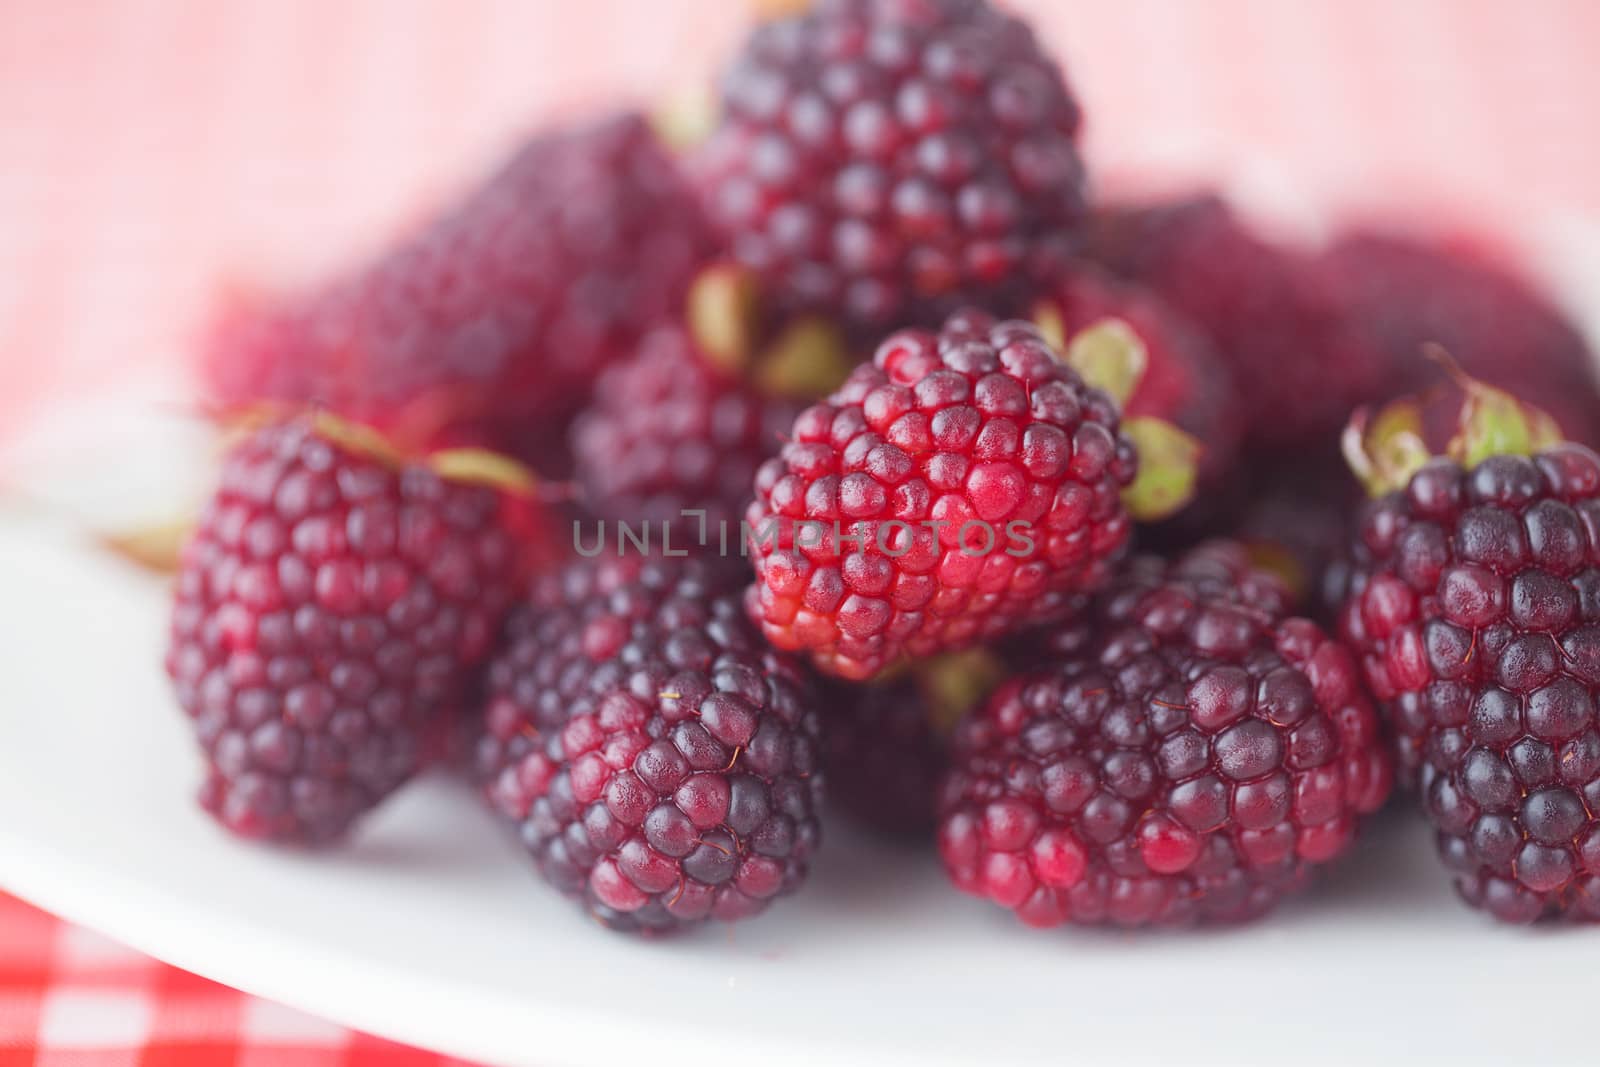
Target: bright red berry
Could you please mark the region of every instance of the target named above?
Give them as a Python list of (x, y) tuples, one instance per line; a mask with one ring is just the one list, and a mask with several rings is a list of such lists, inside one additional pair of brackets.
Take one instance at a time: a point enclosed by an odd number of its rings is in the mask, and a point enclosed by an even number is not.
[(625, 115), (528, 141), (492, 176), (422, 228), (361, 266), (320, 286), (225, 320), (204, 360), (213, 403), (230, 410), (265, 401), (318, 404), (380, 427), (392, 438), (411, 444), (481, 443), (522, 454), (549, 446), (548, 428), (580, 406), (601, 369), (636, 346), (643, 332), (677, 310), (695, 267), (712, 251), (712, 237), (691, 192), (641, 117)]
[(781, 313), (826, 313), (871, 336), (911, 323), (931, 324), (962, 305), (977, 304), (1002, 313), (1025, 312), (1033, 279), (1052, 277), (1068, 260), (1084, 210), (1083, 172), (1075, 144), (1081, 114), (1056, 65), (1039, 46), (1026, 24), (980, 0), (818, 0), (803, 12), (758, 26), (723, 78), (721, 124), (697, 155), (707, 203), (737, 259), (763, 276)]
[(800, 885), (819, 840), (818, 720), (814, 694), (796, 663), (766, 647), (742, 613), (737, 594), (739, 575), (708, 561), (633, 557), (580, 560), (539, 580), (508, 622), (506, 639), (489, 672), (484, 734), (477, 757), (492, 807), (516, 826), (544, 878), (610, 927), (641, 933), (660, 932), (708, 919), (730, 921), (750, 917)]
[(868, 678), (900, 658), (967, 647), (1066, 612), (1075, 593), (1103, 585), (1128, 538), (1132, 524), (1120, 498), (1138, 463), (1132, 444), (1120, 435), (1117, 407), (1104, 392), (1088, 387), (1032, 327), (968, 312), (949, 319), (941, 332), (905, 331), (891, 336), (836, 394), (800, 415), (779, 457), (762, 466), (746, 522), (757, 579), (748, 599), (751, 613), (778, 648), (807, 652), (823, 671), (852, 679)]
[(184, 711), (192, 718), (208, 767), (201, 802), (229, 831), (244, 836), (319, 844), (338, 835), (419, 769), (429, 742), (464, 708), (477, 666), (486, 660), (525, 563), (516, 504), (491, 486), (454, 481), (424, 463), (400, 463), (367, 449), (365, 439), (323, 415), (261, 428), (232, 449), (224, 462), (220, 488), (208, 504), (179, 567), (166, 665)]
[(1055, 630), (1049, 642), (1053, 658), (1013, 678), (979, 711), (960, 724), (953, 740), (952, 768), (941, 790), (939, 848), (956, 886), (1010, 909), (1031, 926), (1071, 923), (1135, 926), (1252, 919), (1349, 846), (1360, 818), (1382, 806), (1392, 779), (1376, 716), (1349, 655), (1308, 619), (1288, 617), (1288, 592), (1272, 576), (1251, 569), (1242, 547), (1213, 542), (1169, 565), (1153, 557), (1137, 558), (1076, 622)]

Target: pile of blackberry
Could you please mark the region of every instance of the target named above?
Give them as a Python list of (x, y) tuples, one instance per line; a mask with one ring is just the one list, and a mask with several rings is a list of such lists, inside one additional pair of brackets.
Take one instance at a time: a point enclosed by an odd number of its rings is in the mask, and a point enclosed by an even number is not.
[(210, 407), (232, 431), (220, 483), (179, 563), (166, 668), (199, 744), (202, 806), (232, 835), (324, 848), (358, 832), (363, 816), (434, 763), (467, 778), (548, 884), (608, 928), (646, 937), (756, 917), (803, 888), (832, 811), (938, 853), (951, 883), (1034, 926), (1234, 924), (1258, 919), (1353, 848), (1396, 781), (1434, 830), (1443, 862), (1465, 900), (1504, 920), (1600, 919), (1600, 457), (1595, 353), (1538, 284), (1489, 242), (1351, 229), (1318, 248), (1281, 237), (1209, 191), (1166, 201), (1092, 200), (1078, 143), (1084, 116), (1059, 64), (1024, 19), (983, 0), (811, 0), (760, 19), (722, 72), (717, 114), (696, 140), (667, 139), (634, 110), (534, 135), (498, 170), (406, 238), (329, 280), (226, 308), (200, 362)]

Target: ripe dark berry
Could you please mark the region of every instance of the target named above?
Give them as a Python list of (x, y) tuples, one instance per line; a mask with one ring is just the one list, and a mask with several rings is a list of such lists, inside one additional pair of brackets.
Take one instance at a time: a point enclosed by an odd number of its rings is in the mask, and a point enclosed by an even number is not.
[(933, 829), (937, 786), (947, 764), (946, 740), (939, 731), (925, 694), (914, 678), (906, 674), (886, 682), (862, 685), (829, 682), (822, 689), (822, 718), (823, 762), (828, 774), (830, 797), (850, 816), (870, 828), (896, 836), (925, 836)]
[(1032, 926), (1072, 923), (1135, 926), (1243, 920), (1260, 915), (1349, 845), (1360, 817), (1378, 809), (1388, 794), (1392, 777), (1376, 719), (1350, 656), (1308, 619), (1287, 617), (1288, 593), (1273, 577), (1250, 569), (1242, 547), (1213, 542), (1168, 565), (1153, 557), (1137, 558), (1078, 621), (1059, 629), (1051, 643), (1058, 659), (1014, 677), (955, 732), (951, 770), (941, 790), (939, 845), (946, 866), (957, 887), (1007, 907)]
[(619, 929), (650, 934), (709, 919), (730, 921), (750, 917), (800, 885), (819, 840), (818, 722), (814, 696), (798, 665), (766, 647), (739, 608), (736, 577), (713, 570), (714, 561), (633, 557), (584, 559), (539, 580), (507, 624), (507, 640), (490, 668), (485, 723), (478, 759), (492, 807), (516, 825), (544, 878), (603, 922)]
[(1055, 63), (1041, 50), (1026, 24), (978, 0), (819, 0), (803, 13), (759, 26), (723, 78), (721, 123), (696, 160), (712, 218), (723, 227), (733, 254), (767, 280), (780, 313), (817, 312), (837, 316), (867, 336), (910, 323), (931, 324), (962, 305), (978, 304), (1002, 313), (1021, 313), (1032, 295), (1026, 280), (1052, 277), (1069, 258), (1083, 210), (1083, 171), (1074, 145), (1081, 115)]
[(849, 816), (878, 831), (897, 836), (927, 837), (934, 827), (937, 786), (948, 764), (948, 737), (956, 721), (989, 694), (1002, 678), (1002, 663), (983, 649), (921, 661), (889, 679), (863, 685), (826, 680), (822, 685), (823, 760), (828, 776), (830, 795)]
[(1486, 383), (1513, 390), (1554, 417), (1568, 438), (1592, 445), (1600, 444), (1600, 385), (1596, 378), (1596, 358), (1576, 326), (1503, 254), (1475, 240), (1458, 238), (1430, 242), (1382, 232), (1357, 230), (1343, 235), (1323, 255), (1323, 266), (1338, 305), (1340, 324), (1349, 344), (1386, 368), (1384, 392), (1392, 395), (1418, 391), (1430, 384), (1432, 365), (1418, 356), (1426, 343), (1441, 345), (1465, 372)]
[(779, 457), (762, 466), (747, 521), (757, 579), (749, 597), (750, 611), (778, 648), (806, 652), (827, 673), (854, 679), (868, 678), (900, 658), (967, 647), (1068, 611), (1074, 594), (1103, 585), (1128, 538), (1132, 524), (1119, 496), (1138, 464), (1132, 444), (1120, 435), (1117, 407), (1104, 392), (1087, 387), (1030, 325), (966, 313), (951, 318), (940, 333), (913, 330), (895, 334), (830, 399), (801, 413)]
[(1367, 504), (1354, 540), (1350, 594), (1340, 613), (1340, 634), (1359, 652), (1367, 676), (1392, 725), (1402, 770), (1419, 785), (1425, 810), (1438, 831), (1440, 851), (1463, 898), (1505, 921), (1529, 921), (1543, 916), (1600, 919), (1600, 821), (1589, 814), (1600, 801), (1600, 738), (1594, 698), (1600, 675), (1600, 456), (1570, 443), (1534, 456), (1494, 455), (1469, 469), (1442, 457), (1420, 468), (1402, 489)]
[(1145, 286), (1205, 331), (1232, 374), (1247, 425), (1247, 436), (1264, 446), (1277, 447), (1332, 439), (1354, 406), (1378, 397), (1387, 378), (1388, 359), (1366, 347), (1346, 345), (1335, 295), (1322, 264), (1297, 250), (1272, 242), (1249, 228), (1219, 198), (1209, 196), (1166, 203), (1115, 206), (1102, 212), (1092, 225), (1091, 255), (1114, 273)]
[[(708, 543), (719, 543), (721, 528), (735, 529), (751, 496), (755, 472), (764, 460), (776, 453), (802, 404), (779, 397), (769, 397), (749, 382), (713, 363), (697, 346), (686, 328), (676, 324), (659, 328), (646, 338), (635, 356), (607, 370), (596, 387), (594, 404), (581, 415), (572, 430), (576, 475), (586, 506), (600, 517), (659, 529), (668, 522), (686, 535), (674, 549), (688, 547), (704, 528)], [(685, 517), (690, 510), (705, 512), (701, 517)]]
[(215, 403), (230, 410), (264, 400), (319, 404), (382, 428), (393, 438), (415, 444), (484, 443), (510, 451), (548, 445), (548, 425), (577, 410), (601, 368), (633, 349), (644, 331), (677, 310), (690, 277), (713, 243), (695, 199), (640, 116), (626, 115), (529, 141), (489, 179), (423, 228), (362, 266), (319, 287), (238, 315), (224, 324), (206, 357), (205, 373)]
[(487, 485), (453, 483), (425, 464), (398, 465), (353, 443), (345, 428), (324, 417), (307, 417), (259, 430), (232, 449), (224, 463), (221, 482), (183, 556), (177, 579), (167, 666), (182, 708), (192, 718), (209, 769), (201, 802), (229, 831), (244, 836), (318, 844), (337, 836), (417, 770), (429, 741), (462, 709), (477, 668), (490, 654), (502, 615), (514, 597), (523, 554), (511, 501)]

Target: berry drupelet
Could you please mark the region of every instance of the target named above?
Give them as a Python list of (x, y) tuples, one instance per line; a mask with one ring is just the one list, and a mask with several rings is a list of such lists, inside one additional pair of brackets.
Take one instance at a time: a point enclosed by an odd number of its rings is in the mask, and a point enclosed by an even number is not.
[(1410, 462), (1374, 468), (1382, 440), (1350, 438), (1358, 467), (1381, 495), (1365, 507), (1353, 543), (1349, 592), (1340, 614), (1341, 635), (1360, 655), (1369, 682), (1391, 723), (1402, 771), (1418, 788), (1445, 864), (1463, 898), (1503, 921), (1524, 922), (1544, 917), (1599, 920), (1600, 916), (1600, 762), (1600, 729), (1594, 697), (1600, 684), (1600, 458), (1583, 446), (1558, 442), (1503, 394), (1475, 385), (1478, 407), (1445, 456), (1430, 458), (1418, 443), (1387, 451)]
[(713, 221), (721, 226), (735, 256), (770, 283), (779, 311), (836, 315), (854, 332), (874, 338), (899, 325), (932, 324), (963, 305), (978, 304), (1002, 313), (1022, 314), (1032, 296), (1028, 280), (1053, 277), (1070, 257), (1084, 209), (1083, 172), (1074, 144), (1082, 116), (1055, 63), (1042, 51), (1026, 24), (980, 0), (817, 0), (802, 12), (759, 25), (723, 78), (721, 123), (697, 154), (695, 165)]
[(485, 724), (477, 760), (491, 806), (516, 826), (543, 877), (610, 927), (653, 934), (709, 919), (729, 921), (748, 918), (800, 885), (819, 840), (818, 722), (814, 696), (800, 667), (767, 647), (739, 609), (738, 575), (714, 569), (717, 561), (633, 557), (584, 559), (539, 579), (507, 624), (507, 636), (489, 672)]
[(1029, 325), (970, 312), (951, 317), (939, 333), (912, 329), (890, 336), (833, 397), (802, 412), (779, 456), (762, 466), (746, 521), (756, 580), (748, 598), (751, 614), (778, 648), (807, 652), (824, 672), (850, 679), (867, 679), (902, 658), (968, 647), (1066, 612), (1075, 594), (1104, 584), (1130, 535), (1131, 521), (1120, 494), (1132, 481), (1139, 461), (1132, 442), (1120, 435), (1117, 405), (1105, 391), (1090, 387)]
[(323, 404), (342, 414), (380, 426), (390, 437), (409, 445), (430, 446), (438, 442), (485, 444), (521, 454), (549, 447), (545, 427), (577, 410), (601, 369), (635, 347), (642, 333), (677, 309), (694, 270), (713, 248), (712, 235), (690, 189), (642, 117), (623, 115), (530, 140), (484, 182), (428, 224), (368, 262), (320, 287), (227, 316), (217, 331), (203, 367), (213, 403), (226, 412), (264, 401)]
[(445, 452), (432, 463), (399, 463), (363, 431), (318, 414), (259, 429), (233, 448), (224, 462), (221, 482), (183, 553), (177, 578), (167, 665), (183, 710), (191, 717), (208, 766), (200, 801), (227, 829), (243, 837), (320, 844), (339, 835), (417, 770), (431, 744), (465, 706), (477, 667), (487, 658), (526, 561), (522, 502), (492, 486), (446, 476)]
[(1252, 571), (1242, 547), (1212, 542), (1169, 565), (1154, 557), (1137, 558), (1083, 617), (1050, 636), (1055, 660), (1018, 674), (955, 731), (951, 770), (941, 790), (939, 848), (957, 887), (998, 903), (1034, 927), (1069, 923), (1135, 926), (1246, 920), (1262, 914), (1350, 844), (1360, 817), (1378, 809), (1389, 792), (1392, 775), (1375, 714), (1349, 655), (1309, 620), (1287, 616), (1288, 592), (1265, 572)]

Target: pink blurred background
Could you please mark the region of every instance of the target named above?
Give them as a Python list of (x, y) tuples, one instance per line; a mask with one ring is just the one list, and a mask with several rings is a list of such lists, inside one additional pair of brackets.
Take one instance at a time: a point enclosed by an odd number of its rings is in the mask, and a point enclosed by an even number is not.
[[(61, 399), (180, 364), (195, 321), (223, 281), (282, 280), (348, 258), (502, 152), (522, 129), (553, 115), (629, 98), (651, 102), (705, 80), (743, 32), (742, 0), (0, 0), (0, 441)], [(1517, 232), (1558, 219), (1600, 218), (1600, 2), (1581, 0), (1015, 0), (1059, 53), (1089, 115), (1087, 151), (1102, 190), (1159, 176), (1165, 185), (1216, 180), (1272, 185), (1319, 212), (1402, 212), (1421, 204), (1444, 221), (1470, 219)]]

